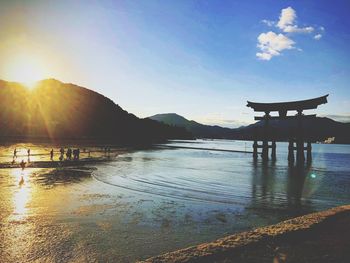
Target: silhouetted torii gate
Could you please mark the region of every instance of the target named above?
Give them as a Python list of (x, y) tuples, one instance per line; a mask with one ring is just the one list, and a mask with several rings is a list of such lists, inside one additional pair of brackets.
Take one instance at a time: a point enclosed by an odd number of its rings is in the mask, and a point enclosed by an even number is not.
[[(264, 132), (262, 140), (262, 145), (258, 145), (257, 138), (254, 138), (253, 151), (253, 156), (255, 160), (258, 156), (258, 148), (262, 148), (262, 156), (263, 160), (268, 160), (268, 149), (272, 148), (271, 158), (276, 159), (276, 138), (270, 138), (273, 144), (269, 145), (269, 136), (267, 133), (267, 128), (270, 120), (296, 119), (298, 124), (296, 137), (290, 136), (289, 140), (288, 155), (288, 159), (290, 163), (294, 163), (294, 150), (296, 150), (296, 155), (297, 163), (304, 163), (305, 158), (304, 154), (304, 150), (307, 150), (307, 162), (311, 162), (312, 157), (311, 154), (311, 142), (307, 141), (307, 147), (304, 147), (304, 139), (302, 125), (303, 120), (305, 120), (316, 117), (316, 114), (310, 115), (304, 115), (302, 110), (316, 109), (318, 105), (327, 103), (328, 94), (324, 96), (312, 99), (288, 102), (268, 103), (259, 103), (247, 101), (247, 107), (251, 107), (256, 112), (264, 112), (265, 116), (255, 116), (255, 120), (264, 120)], [(298, 114), (289, 116), (287, 114), (288, 111), (296, 111)], [(275, 111), (278, 112), (278, 116), (271, 116), (270, 113)], [(296, 142), (296, 147), (294, 147), (294, 138)]]

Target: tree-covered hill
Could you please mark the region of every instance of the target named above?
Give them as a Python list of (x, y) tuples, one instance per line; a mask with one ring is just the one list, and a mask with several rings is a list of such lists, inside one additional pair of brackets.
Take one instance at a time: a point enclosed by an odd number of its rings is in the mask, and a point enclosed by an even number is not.
[(78, 140), (92, 140), (130, 144), (146, 143), (170, 139), (181, 139), (190, 138), (191, 134), (183, 128), (169, 126), (149, 119), (141, 119), (123, 109), (105, 96), (88, 89), (72, 84), (68, 84), (52, 79), (39, 81), (34, 88), (28, 88), (18, 83), (4, 81), (0, 80), (0, 139), (7, 140), (14, 138), (45, 138), (53, 140), (73, 139)]

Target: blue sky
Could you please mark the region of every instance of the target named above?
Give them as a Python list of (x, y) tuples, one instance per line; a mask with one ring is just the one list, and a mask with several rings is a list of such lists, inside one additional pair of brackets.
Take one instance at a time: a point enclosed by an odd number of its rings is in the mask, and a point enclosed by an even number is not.
[(329, 94), (329, 103), (316, 110), (319, 115), (330, 115), (334, 118), (350, 121), (350, 32), (350, 1), (325, 1), (321, 0), (297, 1), (258, 0), (254, 1), (100, 1), (0, 1), (0, 14), (4, 22), (0, 26), (0, 79), (19, 81), (7, 68), (10, 60), (18, 53), (26, 53), (42, 67), (42, 78), (52, 77), (93, 89), (109, 97), (126, 110), (142, 118), (158, 113), (175, 112), (188, 118), (205, 123), (232, 127), (253, 122), (253, 112), (245, 106), (247, 100), (267, 102), (304, 99)]

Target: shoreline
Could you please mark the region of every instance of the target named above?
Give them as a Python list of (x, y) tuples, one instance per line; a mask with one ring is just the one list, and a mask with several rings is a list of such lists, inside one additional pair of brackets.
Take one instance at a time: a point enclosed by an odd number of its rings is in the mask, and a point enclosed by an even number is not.
[[(100, 157), (98, 158), (84, 158), (77, 160), (52, 161), (35, 161), (27, 163), (26, 164), (25, 168), (57, 168), (64, 167), (81, 166), (89, 164), (94, 164), (111, 161), (111, 157)], [(16, 168), (21, 169), (19, 161), (15, 163), (9, 162), (5, 163), (0, 163), (0, 169), (14, 169)]]
[(350, 205), (344, 205), (320, 212), (309, 214), (284, 221), (277, 224), (259, 228), (253, 230), (227, 236), (208, 243), (205, 243), (152, 257), (140, 262), (150, 263), (167, 262), (278, 262), (350, 262), (350, 253), (349, 249), (350, 241)]

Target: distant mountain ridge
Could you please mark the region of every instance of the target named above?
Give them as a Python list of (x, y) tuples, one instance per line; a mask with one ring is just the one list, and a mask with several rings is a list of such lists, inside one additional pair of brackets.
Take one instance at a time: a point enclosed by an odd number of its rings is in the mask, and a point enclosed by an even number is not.
[[(233, 129), (217, 126), (213, 126), (201, 124), (194, 121), (190, 121), (183, 117), (174, 113), (168, 113), (164, 114), (159, 114), (149, 117), (151, 119), (168, 124), (185, 128), (192, 133), (195, 137), (200, 138), (229, 139), (253, 140), (255, 137), (260, 138), (264, 132), (263, 127), (264, 122), (260, 121), (250, 125)], [(303, 122), (303, 129), (305, 132), (305, 137), (313, 141), (321, 141), (329, 137), (335, 137), (337, 143), (350, 143), (350, 123), (341, 123), (328, 118), (318, 117), (314, 119)], [(269, 123), (268, 134), (269, 134), (278, 140), (287, 140), (291, 134), (295, 133), (297, 125), (296, 120), (271, 120)]]
[(125, 144), (130, 144), (147, 143), (169, 139), (180, 139), (191, 138), (191, 134), (182, 128), (169, 126), (147, 119), (140, 119), (124, 110), (118, 105), (108, 98), (94, 91), (72, 84), (63, 83), (54, 79), (48, 79), (38, 82), (34, 89), (29, 89), (18, 83), (0, 80), (0, 140), (9, 140), (12, 138), (47, 138), (54, 141), (66, 139), (78, 140), (87, 139)]
[(232, 134), (232, 129), (218, 126), (214, 125), (215, 126), (201, 124), (192, 120), (188, 120), (182, 116), (175, 113), (166, 113), (164, 114), (158, 114), (148, 117), (150, 119), (164, 123), (170, 125), (186, 128), (190, 132), (196, 137), (213, 138), (230, 138)]

